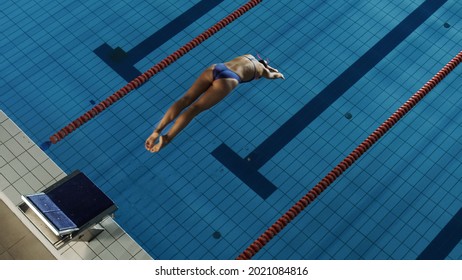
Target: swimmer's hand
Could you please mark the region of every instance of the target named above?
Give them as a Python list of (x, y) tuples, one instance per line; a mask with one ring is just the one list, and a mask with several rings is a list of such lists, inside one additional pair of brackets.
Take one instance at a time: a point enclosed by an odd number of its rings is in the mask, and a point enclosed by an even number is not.
[(274, 76), (276, 76), (276, 78), (280, 78), (284, 80), (285, 80), (285, 78), (283, 74), (278, 71), (279, 70), (268, 65), (266, 68), (268, 69), (270, 73), (274, 73)]
[(268, 79), (276, 79), (280, 78), (284, 80), (285, 78), (283, 74), (281, 73), (276, 69), (271, 67), (264, 68), (262, 76)]
[(281, 79), (285, 80), (285, 78), (283, 74), (279, 72), (275, 73), (272, 73), (273, 79)]

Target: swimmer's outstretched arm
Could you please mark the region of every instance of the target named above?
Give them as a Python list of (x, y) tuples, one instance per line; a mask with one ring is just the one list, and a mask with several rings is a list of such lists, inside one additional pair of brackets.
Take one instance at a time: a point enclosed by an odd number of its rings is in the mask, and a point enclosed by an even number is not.
[(267, 66), (263, 71), (263, 72), (262, 76), (268, 79), (279, 79), (277, 78), (285, 79), (284, 75), (278, 71), (278, 70), (269, 66)]
[(280, 72), (278, 70), (268, 65), (265, 67), (271, 72)]

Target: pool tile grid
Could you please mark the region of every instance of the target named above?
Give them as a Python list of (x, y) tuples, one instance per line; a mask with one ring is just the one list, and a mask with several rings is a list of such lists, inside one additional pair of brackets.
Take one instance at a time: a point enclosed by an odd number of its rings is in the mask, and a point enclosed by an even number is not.
[[(239, 226), (240, 219), (254, 212), (254, 217), (264, 215), (258, 209), (272, 209), (271, 214), (261, 220), (266, 225), (304, 192), (304, 187), (311, 184), (342, 157), (337, 153), (327, 153), (334, 148), (341, 153), (347, 151), (387, 113), (388, 104), (397, 104), (404, 97), (400, 95), (382, 99), (364, 114), (364, 102), (354, 102), (357, 112), (350, 110), (353, 116), (351, 120), (345, 119), (340, 99), (335, 110), (329, 110), (292, 142), (297, 146), (297, 150), (282, 152), (263, 168), (282, 186), (288, 189), (295, 184), (293, 191), (282, 191), (274, 196), (279, 201), (262, 202), (228, 172), (217, 167), (213, 159), (194, 147), (200, 147), (208, 153), (223, 140), (229, 143), (243, 156), (268, 135), (270, 131), (281, 124), (340, 73), (418, 5), (422, 1), (410, 1), (399, 4), (369, 3), (363, 6), (350, 2), (340, 4), (326, 3), (317, 8), (304, 4), (270, 2), (252, 13), (264, 19), (282, 11), (294, 16), (277, 20), (272, 28), (264, 30), (251, 26), (256, 17), (244, 17), (232, 24), (236, 27), (219, 33), (201, 47), (192, 51), (191, 56), (182, 58), (177, 65), (171, 65), (164, 73), (111, 108), (50, 151), (62, 165), (83, 167), (106, 188), (115, 195), (122, 194), (127, 188), (118, 182), (125, 181), (125, 185), (137, 185), (136, 177), (130, 176), (137, 168), (150, 170), (145, 180), (161, 177), (166, 188), (171, 187), (183, 197), (165, 196), (165, 203), (160, 203), (165, 209), (156, 213), (156, 204), (150, 204), (150, 199), (157, 197), (155, 192), (144, 199), (143, 207), (153, 207), (147, 211), (154, 227), (157, 222), (155, 218), (165, 212), (177, 210), (175, 205), (179, 203), (181, 212), (187, 213), (187, 196), (192, 194), (185, 185), (195, 188), (204, 202), (189, 210), (196, 213), (213, 205), (243, 205), (242, 212), (229, 211), (236, 217), (230, 217), (228, 229), (232, 234), (219, 241), (233, 244), (236, 252), (266, 226), (248, 230)], [(260, 49), (263, 55), (269, 55), (274, 64), (298, 82), (274, 84), (262, 83), (240, 88), (237, 92), (191, 125), (175, 143), (175, 150), (154, 159), (142, 152), (142, 140), (154, 121), (159, 118), (168, 105), (179, 96), (202, 68), (211, 63), (248, 51), (249, 47)], [(80, 76), (72, 74), (81, 86), (71, 82), (66, 92), (75, 96), (76, 89), (81, 92), (79, 106), (69, 106), (72, 102), (65, 99), (55, 100), (53, 94), (36, 103), (46, 104), (48, 99), (57, 103), (57, 109), (64, 106), (74, 108), (61, 113), (69, 120), (56, 120), (61, 126), (90, 107), (89, 100), (97, 101), (125, 83), (97, 59), (85, 59), (90, 50), (83, 49), (58, 60), (67, 66), (78, 57), (79, 61), (71, 73), (81, 72)], [(438, 68), (438, 61), (445, 61), (457, 40), (440, 40), (448, 37), (436, 29), (428, 39), (438, 43), (423, 55), (417, 67), (409, 70), (403, 77), (410, 78), (414, 70), (432, 73), (425, 59), (433, 59), (434, 69)], [(199, 227), (195, 244), (201, 248), (201, 257), (216, 258), (218, 253), (212, 254), (206, 250), (215, 244), (206, 244), (214, 231), (213, 222), (222, 226), (224, 217), (230, 214), (223, 206)], [(138, 64), (138, 68), (147, 68), (170, 53), (189, 36), (180, 34), (151, 56)], [(161, 233), (165, 239), (159, 238), (144, 228), (139, 231), (149, 240), (165, 240), (178, 250), (188, 250), (173, 242), (178, 231), (187, 236), (184, 231), (174, 226), (170, 230), (166, 229)], [(98, 38), (115, 45), (131, 46), (120, 34), (124, 28), (119, 25), (115, 31), (104, 28)], [(92, 26), (98, 26), (106, 14), (123, 11), (123, 3), (118, 11), (103, 3), (95, 6), (85, 5), (98, 17), (92, 19)], [(37, 137), (41, 142), (50, 135), (44, 132), (50, 117), (46, 116), (43, 120), (27, 117), (27, 124), (34, 122), (43, 125)], [(217, 20), (216, 15), (199, 18), (200, 23), (187, 30), (197, 30)], [(42, 86), (37, 75), (32, 84), (51, 89), (66, 88), (65, 82), (52, 82), (49, 87)], [(15, 99), (15, 115), (20, 115), (23, 107), (28, 108), (28, 102)], [(335, 139), (337, 125), (343, 130), (347, 144)], [(301, 150), (311, 151), (304, 153), (314, 155), (310, 161), (304, 162), (297, 156)], [(231, 4), (214, 9), (220, 16), (230, 10)], [(99, 44), (91, 35), (84, 43), (93, 48)], [(339, 245), (341, 256), (354, 257), (359, 253), (348, 253)], [(302, 252), (296, 253), (292, 251), (279, 254), (308, 257)], [(398, 50), (403, 57), (409, 57), (409, 47)], [(305, 30), (311, 30), (308, 37), (296, 38)], [(70, 11), (86, 10), (74, 3)], [(290, 97), (280, 98), (282, 90), (292, 93)], [(166, 250), (163, 256), (169, 258), (176, 254)], [(413, 82), (416, 86), (427, 78), (419, 74), (421, 80)], [(88, 91), (101, 92), (101, 96), (88, 95)], [(427, 34), (424, 30), (437, 26), (430, 24), (418, 34)], [(379, 16), (366, 13), (373, 7)], [(407, 67), (416, 62), (416, 58), (409, 58)], [(348, 13), (339, 21), (333, 20), (343, 13)], [(234, 254), (230, 251), (220, 257), (228, 258)], [(349, 29), (358, 31), (345, 38)], [(140, 39), (152, 32), (148, 27)], [(260, 114), (249, 111), (254, 107), (259, 108)], [(103, 148), (99, 150), (88, 145), (92, 143)], [(457, 22), (447, 32), (455, 32)], [(366, 92), (369, 85), (365, 84), (360, 89)], [(387, 79), (379, 70), (378, 78)], [(339, 256), (327, 249), (332, 258)], [(377, 108), (382, 112), (380, 116), (374, 114)], [(228, 48), (240, 41), (236, 49)], [(246, 240), (235, 240), (242, 234)], [(364, 24), (369, 22), (374, 23), (374, 28)], [(307, 79), (308, 83), (300, 83), (301, 78)], [(140, 30), (136, 23), (131, 23), (135, 29)], [(255, 36), (254, 31), (262, 32), (260, 36)], [(182, 258), (187, 252), (175, 255)], [(177, 74), (186, 72), (191, 74), (182, 76)], [(447, 6), (459, 7), (453, 2)], [(398, 60), (385, 58), (391, 63)], [(315, 143), (307, 147), (304, 142)], [(392, 249), (395, 243), (386, 244)], [(364, 126), (364, 119), (371, 119)], [(188, 255), (193, 258), (200, 255)]]

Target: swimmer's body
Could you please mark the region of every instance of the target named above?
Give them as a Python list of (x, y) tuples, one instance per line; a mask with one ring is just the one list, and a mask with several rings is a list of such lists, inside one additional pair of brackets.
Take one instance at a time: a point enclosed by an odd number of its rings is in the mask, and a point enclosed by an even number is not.
[[(145, 148), (151, 152), (158, 152), (175, 138), (178, 133), (186, 127), (195, 116), (204, 111), (214, 106), (231, 92), (240, 83), (244, 83), (259, 79), (263, 77), (267, 79), (285, 79), (284, 75), (276, 69), (272, 67), (264, 60), (258, 60), (250, 54), (246, 54), (235, 58), (228, 62), (215, 64), (207, 68), (198, 78), (184, 95), (169, 108), (153, 132), (147, 139), (145, 143)], [(166, 134), (161, 135), (163, 129), (174, 120), (174, 124)], [(185, 108), (186, 110), (182, 113)]]

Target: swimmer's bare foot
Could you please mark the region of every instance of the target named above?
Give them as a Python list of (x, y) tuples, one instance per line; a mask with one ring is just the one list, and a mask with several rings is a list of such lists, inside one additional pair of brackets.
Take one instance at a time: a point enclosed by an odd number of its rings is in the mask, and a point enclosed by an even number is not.
[(150, 149), (151, 153), (152, 151), (153, 153), (158, 152), (163, 148), (169, 143), (168, 139), (169, 138), (165, 135), (159, 137), (159, 142)]
[(145, 147), (149, 152), (152, 149), (155, 143), (159, 137), (159, 132), (155, 131), (147, 138), (147, 139), (145, 143)]

